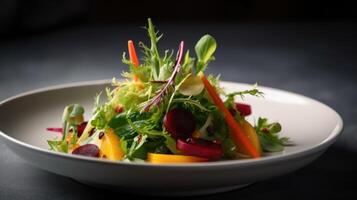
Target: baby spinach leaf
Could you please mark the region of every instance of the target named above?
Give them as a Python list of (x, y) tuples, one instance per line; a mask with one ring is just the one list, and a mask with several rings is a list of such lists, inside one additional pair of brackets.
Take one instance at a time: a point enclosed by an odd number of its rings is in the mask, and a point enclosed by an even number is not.
[(214, 59), (213, 55), (216, 49), (217, 45), (216, 40), (210, 35), (206, 34), (196, 43), (195, 50), (198, 59), (197, 63), (197, 67), (196, 72), (197, 73), (204, 70), (204, 69), (211, 60), (215, 60)]

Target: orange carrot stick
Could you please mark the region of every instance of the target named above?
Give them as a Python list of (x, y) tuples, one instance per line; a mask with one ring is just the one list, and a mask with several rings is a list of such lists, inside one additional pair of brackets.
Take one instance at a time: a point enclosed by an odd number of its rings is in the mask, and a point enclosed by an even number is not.
[(129, 55), (131, 62), (135, 65), (133, 66), (137, 67), (139, 66), (139, 62), (135, 49), (134, 45), (132, 40), (129, 40), (128, 43), (128, 47)]
[[(134, 65), (134, 67), (138, 67), (139, 66), (139, 62), (135, 49), (134, 45), (132, 40), (129, 40), (128, 42), (128, 46), (129, 56), (131, 61)], [(137, 75), (133, 75), (135, 76), (133, 77), (134, 81), (138, 81), (138, 79)]]
[(241, 145), (253, 158), (257, 158), (260, 157), (260, 152), (256, 150), (254, 146), (251, 143), (245, 134), (241, 126), (237, 122), (226, 107), (225, 106), (223, 102), (213, 87), (209, 82), (202, 72), (201, 71), (198, 75), (202, 81), (205, 87), (205, 88), (220, 111), (224, 113), (224, 118), (227, 124), (230, 128), (231, 129), (230, 133), (232, 138), (236, 145)]

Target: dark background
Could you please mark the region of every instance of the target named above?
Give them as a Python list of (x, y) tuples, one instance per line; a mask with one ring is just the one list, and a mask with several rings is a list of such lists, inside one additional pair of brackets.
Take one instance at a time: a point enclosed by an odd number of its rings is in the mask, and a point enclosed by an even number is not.
[[(192, 47), (202, 34), (210, 33), (217, 39), (218, 45), (216, 60), (209, 67), (209, 72), (222, 75), (223, 80), (259, 84), (296, 92), (319, 100), (335, 109), (343, 117), (345, 126), (341, 137), (321, 158), (304, 168), (284, 176), (257, 183), (244, 189), (221, 194), (199, 197), (203, 199), (254, 199), (277, 198), (300, 199), (357, 199), (356, 187), (357, 171), (357, 106), (356, 80), (357, 64), (357, 39), (356, 8), (351, 1), (248, 0), (244, 1), (187, 1), (140, 1), (32, 0), (0, 0), (0, 100), (25, 91), (62, 83), (117, 77), (126, 68), (120, 61), (128, 39), (147, 41), (146, 34), (141, 27), (145, 25), (147, 17), (151, 17), (157, 26), (165, 35), (159, 45), (163, 49), (175, 49), (180, 40), (184, 39), (187, 47)], [(76, 199), (81, 197), (87, 199), (109, 198), (114, 193), (84, 186), (69, 179), (43, 171), (26, 164), (14, 154), (0, 141), (0, 199)], [(127, 195), (115, 193), (117, 198), (129, 198)]]
[(20, 35), (36, 34), (56, 29), (66, 28), (70, 26), (76, 26), (86, 23), (97, 24), (116, 23), (129, 24), (133, 22), (137, 22), (142, 23), (145, 18), (150, 17), (160, 22), (174, 23), (225, 23), (229, 22), (233, 23), (266, 22), (290, 22), (339, 21), (355, 21), (357, 14), (353, 1), (330, 1), (318, 0), (314, 1), (302, 0), (249, 0), (229, 1), (225, 0), (215, 1), (192, 0), (170, 1), (159, 0), (155, 1), (120, 1), (110, 0), (106, 1), (94, 0), (52, 0), (48, 1), (44, 0), (2, 0), (0, 3), (0, 32), (8, 37), (12, 37)]

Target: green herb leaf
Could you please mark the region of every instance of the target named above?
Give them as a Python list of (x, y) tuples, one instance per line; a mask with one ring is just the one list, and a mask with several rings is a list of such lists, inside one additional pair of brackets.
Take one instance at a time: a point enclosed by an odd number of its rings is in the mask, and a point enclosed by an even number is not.
[(237, 156), (236, 146), (234, 142), (231, 139), (227, 138), (226, 139), (222, 141), (222, 147), (223, 153), (226, 158), (236, 158)]
[(48, 140), (47, 142), (50, 148), (50, 150), (51, 150), (59, 152), (67, 153), (68, 151), (68, 143), (65, 141), (64, 141)]
[(256, 83), (253, 87), (253, 89), (247, 90), (236, 92), (230, 93), (226, 95), (228, 98), (232, 98), (236, 96), (240, 96), (242, 100), (243, 99), (245, 95), (249, 95), (257, 97), (263, 97), (264, 95), (264, 93), (259, 90), (258, 90), (257, 86), (258, 87)]
[(273, 123), (271, 124), (267, 127), (270, 133), (273, 134), (279, 133), (281, 130), (282, 129), (280, 124), (278, 123)]
[(95, 114), (100, 108), (100, 100), (102, 92), (99, 92), (99, 93), (95, 95), (94, 99), (94, 103), (93, 107), (92, 114)]
[(259, 117), (256, 126), (255, 124), (255, 129), (258, 135), (263, 151), (268, 152), (277, 152), (282, 151), (284, 150), (284, 146), (288, 144), (289, 140), (289, 138), (285, 137), (279, 137), (278, 133), (280, 132), (282, 128), (280, 124), (276, 122), (272, 123), (269, 124), (267, 119), (265, 118), (261, 118)]
[(155, 28), (153, 24), (151, 19), (149, 17), (148, 22), (148, 26), (147, 28), (151, 43), (150, 56), (150, 62), (153, 68), (152, 67), (153, 76), (155, 80), (159, 77), (161, 64), (161, 61), (157, 46), (157, 43), (162, 36), (162, 35), (157, 36), (158, 32), (155, 31)]
[(191, 57), (190, 56), (190, 51), (188, 50), (185, 55), (184, 59), (184, 63), (182, 65), (182, 73), (184, 74), (188, 74), (192, 72), (194, 65), (194, 63), (195, 59)]
[(201, 105), (199, 101), (188, 98), (176, 98), (172, 100), (172, 103), (181, 103), (191, 105), (196, 107), (200, 109), (201, 111), (210, 112), (210, 110), (205, 107)]
[(70, 118), (75, 117), (82, 116), (84, 113), (84, 109), (81, 105), (77, 104), (74, 104), (68, 107), (69, 111), (69, 117), (72, 117)]
[(174, 154), (178, 154), (180, 153), (178, 149), (176, 147), (176, 141), (171, 137), (167, 134), (165, 136), (166, 141), (165, 142), (167, 148)]
[(126, 116), (126, 113), (122, 112), (124, 113), (120, 113), (116, 115), (116, 116), (112, 118), (108, 124), (111, 128), (115, 129), (124, 125), (128, 124)]
[(196, 44), (195, 49), (198, 60), (197, 65), (196, 73), (197, 73), (204, 70), (204, 69), (210, 61), (214, 59), (213, 55), (216, 49), (217, 45), (216, 41), (211, 35), (205, 34)]
[(263, 135), (260, 135), (259, 138), (263, 151), (268, 152), (280, 152), (284, 150), (284, 145), (280, 144), (279, 142), (275, 142), (271, 137)]

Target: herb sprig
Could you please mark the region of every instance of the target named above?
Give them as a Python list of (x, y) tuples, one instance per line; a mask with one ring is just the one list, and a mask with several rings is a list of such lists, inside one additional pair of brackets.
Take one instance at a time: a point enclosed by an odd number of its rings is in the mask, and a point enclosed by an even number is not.
[(282, 129), (280, 124), (276, 122), (272, 123), (269, 123), (267, 118), (261, 118), (259, 117), (256, 125), (255, 126), (256, 134), (257, 132), (262, 147), (265, 152), (279, 152), (284, 150), (284, 146), (288, 145), (289, 143), (289, 138), (285, 137), (281, 137), (278, 135), (281, 131)]

